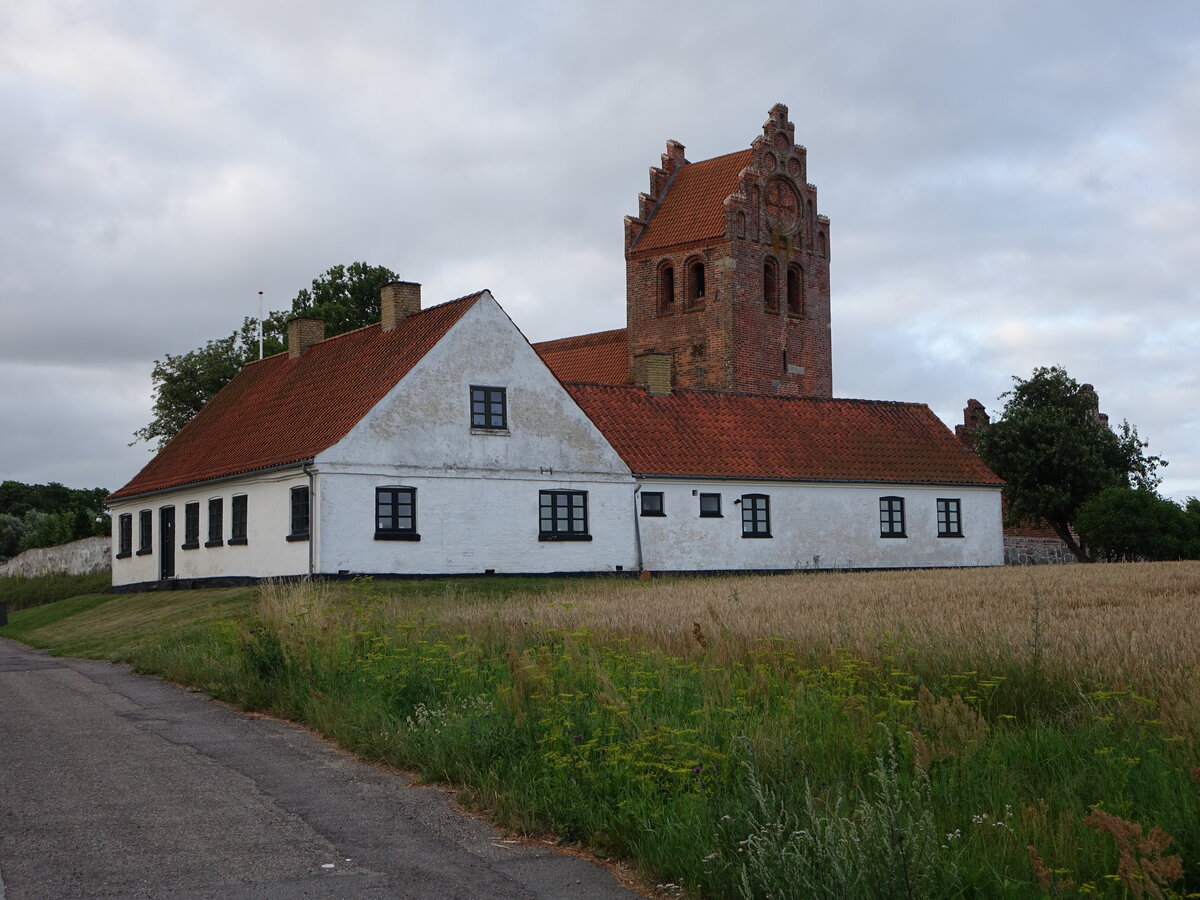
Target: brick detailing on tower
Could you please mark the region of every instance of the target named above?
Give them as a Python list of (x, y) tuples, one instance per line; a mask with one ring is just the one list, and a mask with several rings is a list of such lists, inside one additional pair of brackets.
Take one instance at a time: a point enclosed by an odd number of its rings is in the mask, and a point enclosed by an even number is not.
[(630, 381), (635, 380), (635, 360), (648, 354), (670, 354), (676, 386), (764, 394), (826, 398), (832, 395), (829, 266), (829, 220), (817, 212), (817, 190), (806, 181), (806, 149), (796, 144), (786, 105), (776, 104), (750, 149), (695, 163), (687, 161), (682, 144), (669, 140), (659, 166), (650, 169), (650, 192), (640, 195), (638, 214), (625, 220), (625, 251), (627, 266), (627, 357)]

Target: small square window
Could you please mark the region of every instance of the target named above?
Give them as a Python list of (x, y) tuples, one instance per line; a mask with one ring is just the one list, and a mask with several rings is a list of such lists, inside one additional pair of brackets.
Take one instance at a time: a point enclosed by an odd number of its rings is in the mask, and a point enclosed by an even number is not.
[(587, 515), (587, 493), (580, 491), (541, 491), (539, 495), (539, 541), (591, 540), (588, 530)]
[(664, 496), (662, 492), (640, 492), (640, 514), (643, 516), (665, 516), (664, 501)]
[(961, 518), (961, 501), (957, 499), (938, 498), (936, 502), (937, 506), (938, 537), (963, 537)]
[(743, 529), (743, 538), (770, 538), (769, 503), (769, 496), (760, 494), (742, 495), (741, 502)]
[(502, 387), (471, 386), (471, 424), (473, 428), (478, 428), (502, 430), (507, 428), (506, 389)]
[(721, 495), (718, 493), (701, 493), (699, 496), (699, 513), (701, 517), (721, 517)]
[(376, 489), (376, 540), (419, 541), (420, 537), (416, 530), (416, 489), (411, 487), (381, 487)]
[(882, 497), (880, 501), (880, 520), (881, 538), (906, 538), (905, 525), (904, 499), (900, 497)]

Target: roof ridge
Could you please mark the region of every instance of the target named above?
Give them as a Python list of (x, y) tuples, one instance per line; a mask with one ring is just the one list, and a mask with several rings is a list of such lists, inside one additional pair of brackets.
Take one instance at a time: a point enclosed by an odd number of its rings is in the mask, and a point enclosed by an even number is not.
[[(927, 403), (919, 401), (887, 400), (879, 400), (864, 398), (834, 397), (812, 397), (755, 392), (697, 388), (678, 388), (673, 388), (671, 395), (693, 395), (765, 399), (774, 400), (799, 401), (829, 403), (833, 402), (862, 404), (875, 406), (886, 405), (929, 408)], [(573, 380), (563, 383), (570, 385), (593, 386), (647, 392), (645, 387), (635, 384), (613, 384), (605, 382), (593, 382)]]

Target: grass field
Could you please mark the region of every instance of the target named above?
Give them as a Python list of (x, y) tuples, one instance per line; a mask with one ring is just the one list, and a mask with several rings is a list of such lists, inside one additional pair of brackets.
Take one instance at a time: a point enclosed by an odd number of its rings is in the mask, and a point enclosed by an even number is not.
[(70, 653), (121, 658), (237, 703), (307, 722), (360, 754), (451, 783), (512, 830), (559, 835), (636, 863), (653, 879), (703, 897), (1198, 896), (1200, 876), (1200, 562), (1002, 569), (651, 580), (369, 582), (79, 598), (16, 613), (2, 633)]

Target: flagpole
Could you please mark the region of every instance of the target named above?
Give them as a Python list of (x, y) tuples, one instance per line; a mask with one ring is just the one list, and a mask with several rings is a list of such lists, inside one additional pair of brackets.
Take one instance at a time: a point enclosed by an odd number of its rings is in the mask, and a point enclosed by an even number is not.
[(259, 304), (258, 314), (259, 348), (259, 360), (261, 361), (264, 355), (263, 348), (263, 337), (264, 333), (262, 300), (264, 291), (258, 290)]

